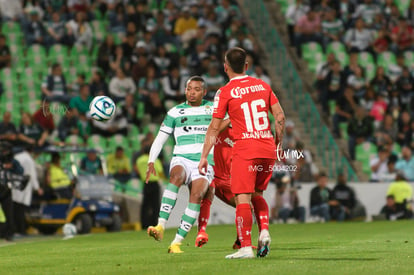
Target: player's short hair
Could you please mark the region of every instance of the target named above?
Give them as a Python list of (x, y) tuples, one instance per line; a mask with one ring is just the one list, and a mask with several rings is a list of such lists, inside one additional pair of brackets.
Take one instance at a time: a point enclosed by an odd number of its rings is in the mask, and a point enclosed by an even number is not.
[(227, 51), (225, 55), (225, 59), (227, 63), (233, 71), (235, 73), (243, 73), (245, 67), (247, 54), (245, 50), (241, 48), (237, 47), (233, 47)]
[(190, 82), (193, 81), (201, 82), (202, 83), (202, 87), (204, 91), (206, 88), (206, 84), (204, 79), (200, 76), (193, 76), (189, 78), (186, 83), (186, 88)]

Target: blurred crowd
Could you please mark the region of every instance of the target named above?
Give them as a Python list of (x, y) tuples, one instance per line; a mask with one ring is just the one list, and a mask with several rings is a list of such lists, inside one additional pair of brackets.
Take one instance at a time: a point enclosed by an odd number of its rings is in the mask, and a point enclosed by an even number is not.
[(287, 8), (286, 13), (290, 42), (297, 48), (297, 54), (308, 62), (309, 69), (316, 74), (315, 86), (318, 91), (320, 103), (325, 114), (332, 124), (333, 132), (336, 137), (347, 140), (350, 158), (361, 162), (363, 171), (373, 182), (394, 180), (397, 170), (402, 170), (409, 181), (414, 181), (414, 158), (411, 153), (414, 148), (414, 62), (413, 58), (414, 42), (414, 1), (372, 0), (343, 0), (339, 1), (325, 0), (315, 1), (298, 0)]

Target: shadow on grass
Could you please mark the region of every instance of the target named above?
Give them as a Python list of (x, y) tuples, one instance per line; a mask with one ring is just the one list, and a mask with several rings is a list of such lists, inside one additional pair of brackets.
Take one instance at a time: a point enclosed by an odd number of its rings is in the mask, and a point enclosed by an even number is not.
[(273, 248), (272, 246), (272, 250), (277, 250), (288, 251), (301, 250), (305, 250), (320, 249), (319, 247), (305, 247), (289, 248)]
[(319, 261), (376, 261), (380, 259), (378, 258), (345, 258), (347, 257), (337, 258), (322, 257), (314, 258), (297, 257), (291, 258), (289, 256), (288, 260), (300, 260)]

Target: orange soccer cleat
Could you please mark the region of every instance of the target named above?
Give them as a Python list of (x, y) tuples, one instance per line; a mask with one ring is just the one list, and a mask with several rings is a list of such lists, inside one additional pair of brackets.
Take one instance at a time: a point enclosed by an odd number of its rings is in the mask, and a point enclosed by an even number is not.
[(196, 239), (195, 243), (195, 247), (201, 247), (207, 243), (208, 241), (208, 234), (206, 232), (202, 231), (203, 232), (199, 232)]

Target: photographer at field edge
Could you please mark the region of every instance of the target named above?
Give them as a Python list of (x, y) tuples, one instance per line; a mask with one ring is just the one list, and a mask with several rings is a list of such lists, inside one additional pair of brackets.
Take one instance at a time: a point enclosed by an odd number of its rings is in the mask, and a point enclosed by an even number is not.
[(0, 141), (0, 203), (6, 218), (6, 222), (0, 225), (0, 238), (3, 238), (7, 241), (12, 241), (14, 232), (13, 208), (13, 204), (11, 191), (6, 173), (10, 173), (19, 175), (23, 175), (24, 171), (22, 167), (16, 159), (15, 161), (12, 149), (12, 145), (8, 142)]

